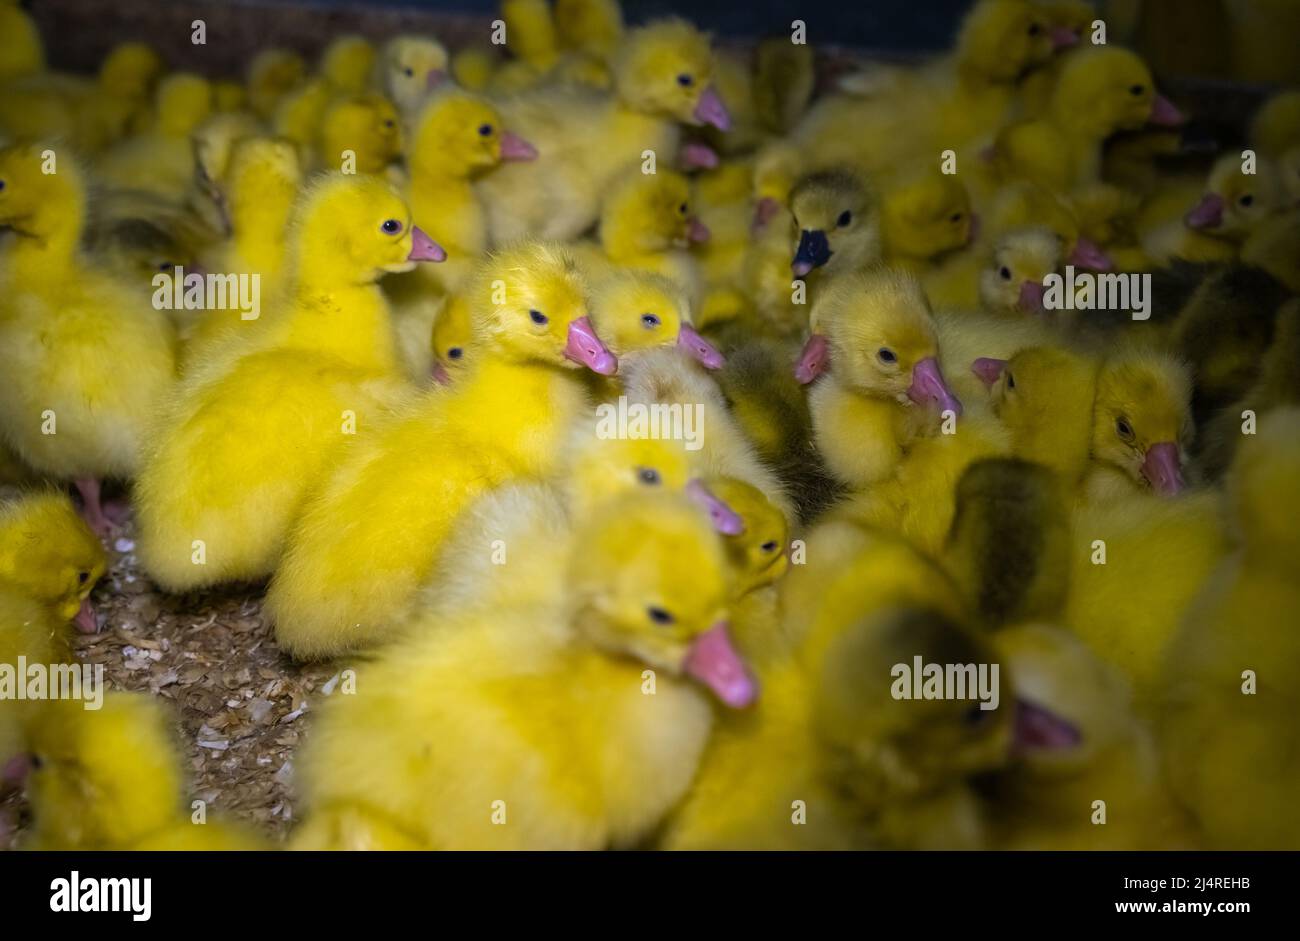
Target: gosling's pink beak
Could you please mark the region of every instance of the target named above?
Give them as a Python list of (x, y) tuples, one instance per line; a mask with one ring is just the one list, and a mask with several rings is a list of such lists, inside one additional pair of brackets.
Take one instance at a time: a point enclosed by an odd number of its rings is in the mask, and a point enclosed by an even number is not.
[(1044, 708), (1023, 700), (1016, 700), (1013, 724), (1012, 751), (1021, 754), (1074, 748), (1083, 742), (1083, 736), (1077, 727), (1063, 718)]
[(1187, 227), (1198, 230), (1216, 228), (1222, 225), (1225, 206), (1225, 201), (1220, 195), (1211, 193), (1204, 195), (1200, 202), (1191, 210), (1187, 214), (1184, 221)]
[(693, 244), (701, 244), (706, 242), (711, 238), (711, 233), (708, 227), (696, 217), (691, 217), (688, 223), (687, 237), (689, 242)]
[(435, 360), (431, 369), (431, 376), (439, 385), (446, 386), (451, 385), (451, 377), (444, 363), (440, 360)]
[(757, 201), (751, 226), (751, 231), (756, 233), (762, 230), (780, 210), (780, 203), (772, 197), (763, 197)]
[(717, 369), (725, 365), (725, 358), (712, 344), (697, 332), (693, 326), (683, 323), (679, 329), (677, 344), (708, 369)]
[(758, 696), (758, 687), (729, 638), (727, 622), (720, 622), (706, 632), (696, 637), (688, 651), (683, 666), (685, 674), (701, 682), (711, 690), (723, 704), (733, 708), (743, 708), (753, 703)]
[(982, 357), (973, 361), (971, 367), (972, 371), (986, 386), (991, 388), (999, 379), (1007, 364), (1006, 360)]
[(1077, 268), (1083, 268), (1100, 272), (1112, 271), (1113, 263), (1110, 257), (1095, 243), (1083, 237), (1078, 237), (1075, 247), (1068, 259), (1067, 263)]
[(19, 753), (6, 760), (0, 768), (0, 781), (15, 786), (21, 786), (32, 769), (32, 763), (28, 753)]
[(1168, 496), (1176, 495), (1185, 489), (1178, 446), (1173, 442), (1162, 442), (1149, 446), (1141, 471), (1142, 475), (1158, 493)]
[(434, 68), (429, 70), (426, 74), (426, 90), (432, 90), (440, 86), (447, 78), (446, 70)]
[(1184, 123), (1185, 119), (1180, 110), (1166, 97), (1158, 93), (1154, 96), (1151, 113), (1148, 119), (1150, 124), (1162, 127), (1176, 127)]
[(502, 131), (500, 139), (500, 156), (503, 161), (514, 162), (525, 162), (535, 160), (538, 156), (538, 151), (531, 143), (519, 136), (508, 131)]
[(721, 98), (713, 86), (709, 86), (702, 93), (694, 111), (694, 118), (702, 124), (710, 125), (724, 132), (729, 131), (731, 127), (731, 117)]
[(80, 633), (91, 635), (97, 634), (100, 630), (96, 613), (88, 598), (82, 600), (80, 607), (74, 618), (74, 624)]
[(1080, 40), (1078, 33), (1073, 30), (1059, 26), (1051, 27), (1050, 34), (1054, 51), (1060, 50), (1072, 47), (1078, 44)]
[(801, 384), (809, 384), (824, 372), (828, 365), (829, 359), (829, 343), (823, 335), (814, 333), (809, 338), (804, 346), (795, 368), (795, 378)]
[(682, 167), (687, 170), (704, 169), (714, 169), (719, 165), (720, 161), (717, 153), (711, 148), (704, 144), (696, 142), (688, 142), (682, 146), (679, 154)]
[(1044, 311), (1044, 299), (1045, 291), (1044, 287), (1040, 282), (1032, 281), (1024, 281), (1021, 286), (1018, 302), (1019, 309), (1027, 312), (1038, 313)]
[(617, 359), (598, 337), (588, 317), (583, 316), (573, 321), (568, 325), (567, 341), (563, 354), (569, 359), (585, 366), (600, 375), (614, 375), (617, 371)]
[(934, 403), (938, 405), (941, 411), (951, 411), (958, 415), (962, 412), (961, 403), (949, 389), (944, 380), (937, 361), (934, 357), (928, 357), (917, 362), (913, 367), (912, 382), (907, 393), (910, 399), (918, 404)]
[(447, 256), (445, 250), (439, 245), (426, 233), (417, 226), (412, 226), (412, 248), (407, 260), (419, 262), (443, 262)]
[(686, 493), (690, 499), (708, 513), (716, 531), (724, 535), (741, 535), (745, 529), (743, 521), (726, 503), (715, 495), (700, 480), (691, 480), (686, 486)]

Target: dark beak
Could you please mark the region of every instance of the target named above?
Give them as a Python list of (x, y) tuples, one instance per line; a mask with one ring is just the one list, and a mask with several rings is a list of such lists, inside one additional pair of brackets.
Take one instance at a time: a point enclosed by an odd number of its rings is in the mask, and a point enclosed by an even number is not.
[(803, 230), (800, 239), (796, 253), (792, 263), (792, 270), (796, 276), (802, 277), (814, 269), (827, 263), (832, 254), (826, 234), (819, 230)]

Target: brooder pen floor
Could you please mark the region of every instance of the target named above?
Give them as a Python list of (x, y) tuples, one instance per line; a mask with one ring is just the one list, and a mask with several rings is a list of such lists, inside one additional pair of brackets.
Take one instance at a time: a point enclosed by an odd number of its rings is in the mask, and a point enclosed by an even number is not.
[[(280, 652), (262, 608), (261, 586), (172, 596), (164, 593), (144, 575), (135, 552), (134, 520), (128, 520), (107, 543), (111, 567), (92, 595), (102, 626), (99, 635), (78, 635), (74, 643), (80, 662), (103, 665), (107, 688), (149, 692), (173, 703), (190, 789), (188, 800), (204, 800), (211, 815), (240, 820), (279, 840), (297, 819), (292, 783), (293, 759), (312, 709), (333, 690), (338, 664), (298, 664)], [(24, 805), (20, 794), (10, 791), (0, 799), (0, 811), (18, 822), (17, 834), (22, 834)]]

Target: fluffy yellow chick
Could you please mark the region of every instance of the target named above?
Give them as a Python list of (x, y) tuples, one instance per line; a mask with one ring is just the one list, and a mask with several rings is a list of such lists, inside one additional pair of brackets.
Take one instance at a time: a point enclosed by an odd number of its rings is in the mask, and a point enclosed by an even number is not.
[(661, 414), (666, 406), (669, 420), (680, 410), (682, 437), (691, 449), (698, 476), (710, 481), (726, 476), (748, 482), (779, 506), (788, 520), (794, 518), (789, 498), (775, 472), (759, 456), (754, 446), (731, 413), (726, 399), (713, 376), (700, 362), (704, 350), (683, 349), (680, 331), (678, 345), (646, 349), (629, 359), (623, 372), (623, 393), (629, 406), (641, 406)]
[(66, 700), (52, 702), (39, 712), (28, 733), (31, 766), (27, 786), (34, 821), (23, 847), (34, 850), (192, 850), (197, 851), (266, 849), (263, 841), (237, 827), (217, 821), (198, 821), (188, 813), (180, 756), (169, 715), (159, 699), (136, 693), (108, 692), (99, 709), (87, 709), (82, 701)]
[(727, 534), (725, 544), (728, 555), (736, 574), (735, 590), (738, 597), (773, 584), (787, 569), (789, 559), (786, 553), (788, 524), (782, 509), (765, 494), (749, 483), (733, 478), (722, 477), (708, 481), (708, 490), (739, 517), (743, 526), (743, 532)]
[(485, 210), (473, 182), (506, 162), (535, 160), (536, 148), (506, 127), (499, 109), (480, 96), (455, 89), (446, 89), (433, 96), (417, 118), (408, 159), (410, 173), (409, 198), (417, 217), (431, 219), (431, 234), (452, 256), (450, 263), (430, 272), (445, 289), (453, 291), (462, 284), (489, 245)]
[[(48, 665), (72, 660), (66, 633), (71, 623), (82, 633), (95, 633), (100, 629), (89, 595), (106, 570), (107, 558), (99, 541), (79, 517), (66, 494), (47, 491), (30, 493), (0, 505), (0, 663), (18, 672), (18, 657), (25, 657), (28, 663)], [(7, 702), (0, 714), (0, 768), (23, 748), (21, 728), (37, 705), (30, 703)]]
[[(373, 645), (389, 635), (436, 562), (460, 510), (492, 487), (518, 477), (546, 477), (556, 471), (563, 435), (585, 402), (584, 386), (576, 369), (585, 366), (602, 375), (614, 374), (618, 362), (596, 335), (587, 316), (587, 286), (569, 252), (550, 244), (529, 242), (488, 258), (468, 289), (475, 331), (474, 361), (461, 381), (423, 394), (366, 437), (356, 440), (298, 517), (267, 599), (280, 645), (297, 657), (320, 657)], [(504, 304), (493, 303), (501, 298), (493, 281), (505, 282)]]
[(556, 31), (564, 48), (608, 58), (615, 52), (623, 34), (623, 16), (618, 0), (556, 0), (553, 13)]
[(1068, 143), (1073, 159), (1075, 184), (1093, 182), (1100, 178), (1101, 142), (1117, 131), (1139, 129), (1146, 125), (1175, 126), (1182, 122), (1182, 115), (1170, 101), (1156, 91), (1151, 73), (1139, 56), (1129, 50), (1113, 45), (1087, 47), (1072, 55), (1064, 62), (1049, 105), (1048, 118)]
[(376, 419), (400, 389), (388, 307), (375, 281), (385, 272), (407, 270), (416, 262), (438, 260), (443, 251), (412, 223), (405, 203), (379, 178), (332, 174), (317, 179), (300, 202), (289, 239), (292, 280), (274, 320), (243, 353), (196, 371), (160, 419), (150, 458), (138, 482), (140, 558), (151, 576), (167, 590), (180, 591), (213, 584), (266, 577), (277, 563), (290, 522), (297, 517), (309, 484), (327, 468), (335, 449)]
[(541, 88), (506, 102), (503, 111), (509, 126), (532, 142), (540, 153), (536, 162), (506, 166), (483, 181), (481, 187), (489, 207), (490, 231), (496, 245), (530, 234), (548, 238), (573, 238), (597, 220), (601, 195), (621, 172), (642, 163), (645, 150), (653, 151), (658, 166), (671, 162), (679, 140), (678, 124), (709, 125), (725, 130), (731, 122), (725, 106), (712, 84), (712, 57), (707, 38), (682, 20), (664, 20), (628, 31), (615, 61), (616, 85), (613, 94), (580, 87), (559, 85)]
[(101, 65), (95, 86), (80, 104), (76, 139), (81, 151), (91, 153), (98, 152), (134, 130), (140, 130), (147, 121), (150, 98), (165, 67), (158, 53), (148, 44), (140, 42), (124, 42), (114, 46)]
[(1277, 158), (1300, 143), (1300, 91), (1286, 90), (1273, 95), (1259, 108), (1251, 119), (1250, 140), (1260, 153)]
[(16, 3), (0, 3), (0, 48), (0, 82), (6, 82), (15, 78), (41, 72), (45, 69), (45, 59), (44, 48), (38, 28), (30, 15)]
[(274, 133), (294, 141), (299, 148), (304, 162), (311, 163), (315, 153), (315, 147), (322, 116), (337, 93), (326, 79), (318, 77), (300, 83), (281, 97), (276, 105), (270, 124)]
[(686, 288), (689, 297), (698, 298), (702, 287), (698, 265), (687, 249), (707, 243), (711, 233), (694, 212), (689, 184), (685, 176), (664, 168), (651, 176), (632, 169), (620, 177), (603, 200), (599, 223), (599, 237), (606, 261), (615, 267), (647, 270), (673, 277)]
[(978, 848), (986, 843), (978, 806), (967, 777), (998, 767), (1007, 759), (1014, 707), (1005, 678), (1001, 678), (998, 708), (984, 711), (972, 700), (902, 700), (893, 695), (892, 670), (918, 656), (928, 662), (986, 664), (997, 661), (988, 644), (933, 608), (870, 603), (848, 620), (819, 664), (805, 672), (784, 664), (759, 676), (764, 694), (751, 712), (722, 716), (689, 794), (665, 826), (659, 845), (674, 849), (895, 849)]
[(811, 380), (828, 367), (830, 373), (813, 387), (809, 398), (816, 444), (832, 474), (850, 487), (862, 487), (888, 476), (915, 437), (928, 432), (942, 410), (960, 414), (961, 404), (948, 389), (939, 366), (937, 336), (927, 300), (915, 280), (886, 268), (842, 276), (826, 287), (811, 310), (814, 333), (798, 364), (797, 378)]
[[(456, 530), (429, 579), (423, 585), (411, 619), (413, 623), (428, 623), (432, 613), (497, 609), (503, 605), (560, 604), (567, 590), (562, 571), (581, 528), (598, 517), (610, 503), (629, 493), (687, 493), (703, 510), (721, 506), (708, 487), (692, 476), (690, 457), (680, 443), (663, 439), (601, 436), (589, 414), (576, 419), (563, 446), (562, 470), (553, 483), (531, 480), (502, 485), (472, 503), (457, 522)], [(506, 556), (483, 548), (505, 548)]]
[(1058, 346), (1028, 346), (1007, 359), (983, 358), (974, 361), (971, 367), (990, 388), (990, 410), (1009, 431), (1011, 454), (1053, 469), (1070, 492), (1075, 492), (1091, 469), (1094, 403), (1096, 398), (1098, 364), (1092, 357)]
[(806, 109), (812, 97), (816, 79), (813, 49), (809, 44), (792, 44), (783, 37), (773, 37), (760, 41), (756, 53), (754, 84), (754, 104), (760, 124), (769, 133), (783, 135), (793, 127)]
[[(1195, 261), (1227, 260), (1236, 256), (1242, 244), (1284, 207), (1285, 193), (1275, 164), (1267, 158), (1259, 157), (1251, 174), (1243, 173), (1243, 160), (1236, 154), (1228, 154), (1216, 161), (1200, 194), (1194, 203), (1178, 203), (1179, 217), (1142, 232), (1142, 247), (1152, 258), (1165, 263), (1172, 259)], [(1160, 207), (1157, 199), (1155, 209), (1144, 212), (1144, 223), (1149, 226)]]
[(183, 198), (193, 179), (196, 164), (189, 135), (213, 112), (212, 84), (201, 76), (185, 73), (175, 73), (160, 81), (155, 96), (153, 125), (143, 133), (120, 142), (104, 154), (98, 166), (99, 175), (106, 183), (123, 188), (144, 190), (177, 201)]
[(262, 135), (263, 131), (257, 119), (245, 112), (214, 114), (195, 128), (191, 135), (192, 148), (195, 162), (193, 183), (187, 198), (187, 205), (210, 227), (221, 236), (230, 236), (231, 227), (227, 188), (227, 173), (235, 147), (243, 139)]
[(305, 60), (297, 53), (291, 50), (279, 48), (269, 48), (258, 52), (250, 61), (246, 76), (249, 107), (263, 120), (270, 120), (283, 97), (304, 79), (307, 69)]
[(1219, 494), (1207, 490), (1167, 500), (1151, 500), (1133, 495), (1102, 504), (1094, 503), (1077, 508), (1073, 520), (1074, 536), (1070, 575), (1071, 593), (1063, 619), (1088, 644), (1098, 656), (1118, 666), (1130, 679), (1140, 706), (1149, 707), (1170, 640), (1187, 610), (1228, 548)]
[(719, 351), (692, 326), (687, 298), (679, 283), (665, 276), (632, 269), (611, 274), (596, 282), (593, 292), (592, 320), (597, 333), (621, 362), (642, 351), (673, 346), (708, 369), (720, 369), (725, 362)]
[(1158, 351), (1137, 349), (1116, 353), (1105, 360), (1098, 375), (1091, 448), (1093, 466), (1084, 486), (1089, 499), (1094, 501), (1146, 491), (1163, 496), (1176, 495), (1186, 488), (1184, 475), (1185, 453), (1191, 437), (1191, 378), (1185, 365), (1173, 356)]
[[(1014, 107), (1018, 82), (1027, 72), (1048, 62), (1060, 46), (1053, 37), (1041, 6), (1031, 0), (985, 0), (974, 5), (962, 22), (953, 54), (921, 70), (876, 69), (840, 82), (850, 93), (825, 97), (811, 108), (794, 132), (792, 141), (812, 167), (849, 160), (870, 171), (891, 169), (915, 160), (935, 161), (944, 150), (952, 149), (963, 155), (1005, 121)], [(873, 141), (870, 148), (861, 146), (864, 138)]]
[[(1008, 743), (1010, 694), (1002, 695), (999, 709), (982, 711), (972, 702), (894, 700), (887, 686), (893, 664), (908, 663), (920, 652), (925, 660), (945, 663), (994, 662), (982, 644), (961, 627), (963, 603), (957, 590), (938, 567), (900, 538), (838, 520), (818, 525), (806, 538), (806, 564), (793, 566), (781, 586), (783, 623), (801, 664), (820, 688), (813, 737), (829, 764), (822, 774), (831, 776), (841, 797), (870, 809), (869, 845), (924, 847), (979, 846), (983, 838), (973, 799), (961, 779), (962, 774), (990, 768), (1004, 759)], [(879, 675), (879, 684), (861, 682), (868, 675)], [(948, 743), (942, 746), (928, 739), (931, 734)], [(895, 736), (889, 729), (910, 729)]]
[(1238, 535), (1237, 549), (1221, 563), (1187, 610), (1186, 620), (1172, 642), (1161, 703), (1162, 739), (1171, 786), (1180, 801), (1191, 811), (1208, 846), (1217, 849), (1292, 849), (1300, 845), (1300, 819), (1291, 803), (1300, 771), (1296, 765), (1295, 731), (1297, 640), (1290, 626), (1300, 602), (1295, 531), (1295, 479), (1300, 470), (1300, 411), (1288, 407), (1260, 415), (1258, 434), (1243, 441), (1228, 478), (1229, 500)]
[(945, 253), (967, 246), (975, 230), (975, 222), (967, 189), (957, 176), (941, 173), (937, 169), (902, 176), (886, 183), (883, 188), (881, 210), (881, 230), (885, 260), (892, 265), (916, 272)]
[(172, 390), (175, 367), (171, 325), (152, 305), (144, 288), (99, 268), (78, 249), (87, 207), (82, 173), (70, 154), (57, 154), (57, 173), (42, 172), (48, 163), (41, 145), (0, 149), (0, 223), (15, 230), (3, 257), (0, 345), (8, 351), (8, 381), (0, 402), (0, 431), (26, 464), (46, 475), (74, 482), (83, 497), (87, 521), (102, 534), (112, 529), (99, 501), (101, 478), (131, 478), (139, 468), (146, 429)]
[(449, 298), (436, 314), (430, 337), (432, 377), (441, 385), (450, 385), (459, 373), (465, 369), (467, 362), (467, 353), (473, 340), (473, 324), (470, 306), (464, 294), (458, 294)]
[(375, 92), (337, 98), (327, 107), (321, 120), (318, 139), (318, 162), (322, 167), (366, 174), (380, 174), (402, 151), (402, 134), (398, 112), (388, 99)]
[(457, 84), (466, 90), (480, 92), (486, 91), (499, 64), (499, 60), (493, 51), (475, 46), (468, 46), (454, 52), (451, 61), (451, 73)]
[(979, 305), (985, 312), (1002, 317), (1048, 316), (1061, 317), (1061, 313), (1047, 311), (1044, 304), (1046, 277), (1062, 272), (1064, 261), (1064, 245), (1059, 237), (1045, 227), (1031, 227), (1007, 232), (994, 244), (991, 263), (986, 262), (978, 274)]
[(107, 559), (100, 541), (80, 518), (66, 495), (51, 491), (30, 493), (0, 505), (0, 580), (45, 606), (63, 623), (72, 622), (84, 633), (95, 633), (98, 629), (95, 612), (89, 601), (90, 592), (106, 571)]
[(939, 559), (961, 590), (978, 624), (989, 628), (1058, 616), (1066, 597), (1070, 543), (1068, 504), (1058, 478), (1045, 466), (1016, 459), (994, 459), (973, 463), (957, 481), (955, 514)]
[(840, 168), (809, 174), (796, 183), (790, 194), (789, 206), (798, 240), (789, 271), (797, 278), (805, 278), (816, 271), (819, 278), (859, 270), (865, 265), (879, 260), (882, 252), (881, 211), (878, 197), (861, 176), (847, 169)]
[[(999, 632), (993, 636), (1003, 668), (1009, 671), (1018, 701), (1017, 725), (1023, 730), (1009, 766), (996, 772), (985, 787), (986, 811), (997, 848), (1044, 850), (1161, 850), (1193, 848), (1196, 843), (1164, 782), (1152, 734), (1132, 710), (1130, 690), (1122, 675), (1096, 658), (1081, 641), (1059, 628), (1034, 623)], [(1105, 801), (1104, 822), (1096, 802)]]
[[(296, 148), (288, 140), (260, 137), (243, 139), (235, 147), (224, 187), (232, 231), (232, 238), (213, 259), (212, 266), (218, 272), (256, 274), (260, 279), (260, 296), (272, 303), (288, 280), (286, 230), (303, 179)], [(183, 358), (187, 366), (203, 360), (211, 348), (237, 336), (265, 326), (267, 321), (244, 322), (242, 310), (206, 310), (187, 340)]]
[(416, 846), (447, 849), (593, 849), (631, 846), (644, 839), (687, 789), (708, 736), (713, 715), (706, 689), (727, 706), (750, 705), (758, 692), (726, 634), (726, 561), (705, 517), (680, 495), (636, 493), (621, 499), (581, 530), (563, 576), (570, 589), (562, 604), (507, 609), (450, 623), (419, 624), (412, 638), (361, 671), (360, 688), (370, 691), (329, 705), (316, 727), (303, 762), (307, 816), (293, 843), (300, 848), (381, 847), (394, 831)]
[(358, 35), (343, 35), (332, 40), (322, 52), (318, 64), (319, 73), (335, 91), (347, 94), (361, 94), (367, 90), (377, 57), (377, 53), (372, 43)]
[(430, 91), (439, 87), (448, 79), (449, 59), (446, 49), (436, 40), (428, 37), (409, 35), (399, 35), (388, 40), (380, 50), (375, 65), (374, 83), (396, 106), (403, 115), (411, 118), (418, 112)]

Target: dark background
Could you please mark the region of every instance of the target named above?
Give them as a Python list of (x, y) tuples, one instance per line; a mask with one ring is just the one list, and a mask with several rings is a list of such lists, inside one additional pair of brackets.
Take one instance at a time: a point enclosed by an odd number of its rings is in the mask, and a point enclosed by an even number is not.
[[(803, 19), (807, 25), (809, 42), (819, 45), (830, 43), (869, 48), (886, 48), (904, 51), (938, 50), (947, 46), (960, 17), (974, 0), (806, 0), (623, 0), (622, 6), (628, 22), (638, 22), (673, 14), (684, 15), (705, 29), (730, 36), (758, 36), (789, 30), (792, 19)], [(462, 12), (490, 18), (500, 9), (497, 0), (314, 0), (320, 6), (366, 6)], [(287, 0), (270, 0), (266, 5), (284, 4)]]

